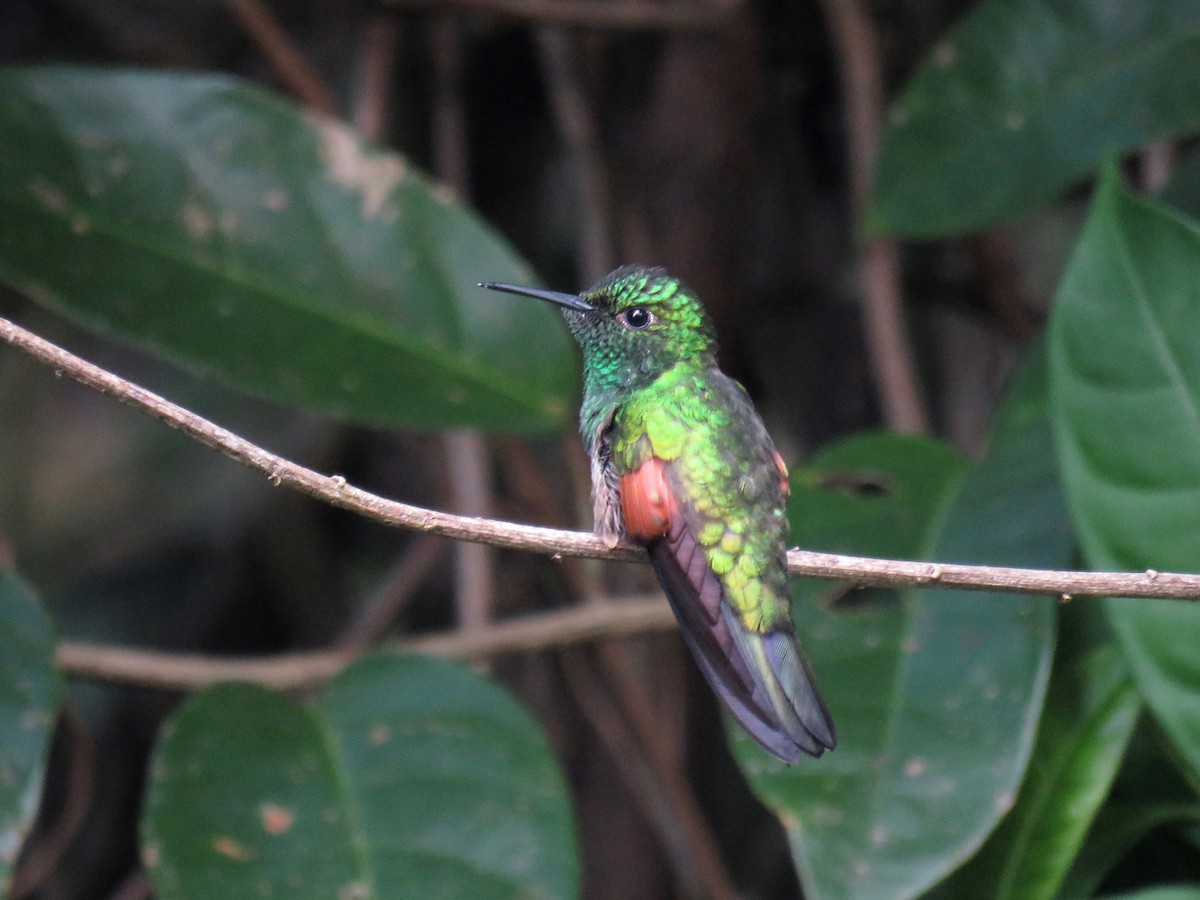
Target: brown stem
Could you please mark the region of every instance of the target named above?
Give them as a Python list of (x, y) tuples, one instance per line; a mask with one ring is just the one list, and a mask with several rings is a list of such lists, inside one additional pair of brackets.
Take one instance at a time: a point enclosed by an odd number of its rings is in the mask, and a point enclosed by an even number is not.
[(581, 209), (578, 261), (583, 280), (589, 283), (599, 278), (615, 266), (615, 250), (613, 239), (611, 195), (596, 122), (579, 74), (577, 62), (578, 50), (571, 34), (561, 27), (542, 27), (536, 35), (555, 121), (575, 173)]
[[(860, 247), (859, 272), (863, 295), (866, 342), (887, 425), (896, 431), (928, 432), (929, 423), (907, 337), (904, 319), (899, 254), (894, 240), (879, 237)], [(877, 37), (869, 17), (860, 0), (820, 0), (839, 61), (846, 110), (853, 216), (857, 229), (867, 205), (874, 175), (883, 105), (883, 85)]]
[(355, 619), (345, 630), (336, 643), (337, 649), (355, 653), (364, 651), (381, 640), (416, 591), (428, 578), (445, 555), (447, 547), (444, 541), (422, 535), (412, 542), (362, 607)]
[[(517, 550), (628, 562), (645, 560), (644, 550), (625, 541), (610, 549), (603, 540), (591, 534), (478, 518), (457, 516), (389, 500), (349, 485), (343, 477), (325, 475), (291, 462), (131, 382), (78, 357), (6, 319), (0, 317), (0, 340), (79, 382), (127, 404), (264, 475), (272, 485), (287, 487), (386, 525)], [(787, 554), (790, 574), (844, 581), (860, 586), (912, 586), (1059, 595), (1066, 599), (1078, 596), (1113, 596), (1200, 600), (1200, 575), (1148, 571), (1137, 573), (1059, 571), (874, 559), (793, 549)]]
[(84, 820), (92, 798), (95, 779), (95, 746), (80, 715), (73, 705), (67, 705), (61, 719), (68, 749), (67, 786), (62, 805), (53, 823), (38, 843), (28, 849), (22, 858), (13, 879), (8, 896), (16, 900), (33, 893), (52, 873), (70, 846)]
[[(64, 640), (58, 647), (57, 660), (61, 669), (78, 678), (176, 691), (192, 690), (219, 681), (246, 680), (283, 690), (301, 690), (316, 686), (335, 676), (359, 655), (359, 649), (340, 648), (306, 653), (253, 657), (224, 657), (158, 652)], [(675, 619), (662, 596), (655, 596), (592, 604), (495, 623), (470, 631), (457, 631), (387, 644), (388, 649), (463, 659), (482, 659), (504, 654), (533, 652), (630, 634), (674, 629)]]
[(358, 132), (373, 141), (381, 141), (384, 136), (392, 101), (393, 73), (400, 40), (400, 26), (395, 15), (386, 13), (375, 16), (368, 24), (363, 39), (363, 56), (357, 96), (353, 112), (353, 123)]
[(109, 898), (109, 900), (146, 900), (152, 896), (151, 887), (143, 871), (139, 868), (132, 871), (127, 878), (123, 881)]
[[(467, 116), (463, 82), (462, 38), (458, 22), (445, 19), (434, 22), (429, 36), (434, 72), (433, 144), (436, 174), (462, 198), (469, 197), (469, 163), (467, 133)], [(479, 432), (455, 429), (444, 436), (447, 472), (452, 507), (456, 513), (474, 516), (489, 516), (493, 506), (489, 475), (489, 456), (486, 442)], [(478, 544), (463, 543), (455, 548), (455, 595), (459, 626), (468, 629), (481, 628), (491, 616), (494, 605), (494, 555), (490, 547)]]
[(332, 117), (339, 117), (338, 105), (330, 89), (293, 40), (278, 22), (270, 8), (258, 0), (225, 0), (226, 7), (259, 48), (284, 87), (312, 111)]
[(652, 747), (638, 740), (637, 728), (625, 720), (621, 710), (609, 701), (613, 694), (589, 659), (576, 650), (563, 655), (562, 668), (572, 695), (601, 739), (661, 840), (674, 872), (686, 897), (735, 898), (736, 893), (726, 873), (701, 811), (677, 767), (655, 759)]

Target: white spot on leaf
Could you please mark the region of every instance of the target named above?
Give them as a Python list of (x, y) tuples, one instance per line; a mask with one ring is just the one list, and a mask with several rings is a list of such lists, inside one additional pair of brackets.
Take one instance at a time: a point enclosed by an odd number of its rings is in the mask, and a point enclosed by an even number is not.
[(198, 242), (206, 240), (212, 232), (215, 224), (213, 216), (205, 209), (195, 203), (188, 203), (183, 207), (182, 214), (183, 223), (189, 238)]
[(405, 176), (406, 166), (398, 157), (381, 153), (367, 153), (350, 129), (338, 123), (323, 121), (318, 123), (321, 140), (321, 157), (327, 168), (330, 180), (345, 189), (362, 194), (362, 217), (369, 221), (380, 220), (386, 201)]
[(30, 184), (30, 189), (36, 198), (47, 208), (55, 212), (64, 212), (67, 207), (67, 198), (59, 188), (39, 177)]

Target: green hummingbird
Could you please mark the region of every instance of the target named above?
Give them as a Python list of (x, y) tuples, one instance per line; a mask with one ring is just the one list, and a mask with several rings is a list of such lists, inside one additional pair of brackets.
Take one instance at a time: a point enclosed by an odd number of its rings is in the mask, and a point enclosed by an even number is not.
[(581, 432), (590, 458), (596, 532), (614, 545), (623, 537), (644, 545), (699, 668), (735, 717), (762, 746), (785, 762), (795, 763), (803, 752), (817, 757), (836, 744), (833, 722), (798, 642), (791, 619), (786, 559), (788, 473), (745, 389), (717, 368), (715, 334), (700, 301), (682, 282), (659, 268), (621, 267), (578, 296), (503, 283), (482, 283), (482, 287), (540, 299), (560, 306), (584, 356), (584, 392), (580, 414)]

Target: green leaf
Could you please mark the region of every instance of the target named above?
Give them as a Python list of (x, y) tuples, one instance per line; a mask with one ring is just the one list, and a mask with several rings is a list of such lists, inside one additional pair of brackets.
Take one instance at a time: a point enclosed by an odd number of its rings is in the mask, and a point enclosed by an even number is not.
[(966, 467), (961, 457), (941, 442), (882, 433), (871, 433), (853, 436), (822, 451), (807, 464), (792, 470), (789, 510), (793, 544), (831, 552), (862, 552), (880, 556), (912, 558), (924, 552), (930, 528), (958, 480), (965, 475)]
[[(796, 604), (796, 621), (839, 728), (839, 748), (821, 759), (788, 768), (770, 761), (745, 738), (737, 739), (738, 755), (757, 793), (784, 821), (807, 897), (900, 898), (919, 894), (972, 854), (1013, 800), (1031, 746), (1053, 649), (1054, 605), (1037, 599), (920, 591), (908, 593), (900, 604), (870, 604), (845, 612), (823, 611), (810, 604)], [(1046, 484), (1045, 442), (1005, 443), (1013, 448), (966, 475), (963, 461), (943, 446), (921, 439), (873, 436), (849, 441), (821, 454), (792, 496), (793, 537), (803, 546), (826, 550), (982, 562), (1020, 562), (1061, 558), (1064, 529), (1041, 491), (1057, 490), (1052, 476)], [(888, 493), (855, 497), (812, 487), (822, 470), (833, 484), (853, 484), (856, 471)], [(857, 543), (853, 538), (854, 520), (862, 523)]]
[(1063, 883), (1060, 896), (1069, 900), (1094, 896), (1098, 888), (1111, 869), (1143, 838), (1152, 831), (1169, 824), (1181, 822), (1200, 823), (1200, 805), (1193, 803), (1156, 801), (1148, 803), (1142, 802), (1108, 803), (1099, 813), (1084, 844)]
[(1119, 895), (1111, 895), (1109, 900), (1200, 900), (1200, 886), (1173, 886), (1149, 888)]
[[(1128, 195), (1110, 170), (1096, 196), (1089, 219), (1053, 306), (1049, 330), (1052, 391), (1060, 468), (1087, 561), (1096, 569), (1200, 571), (1200, 368), (1200, 347), (1194, 338), (1200, 326), (1200, 229), (1157, 205)], [(1200, 773), (1200, 606), (1174, 601), (1107, 599), (1108, 616), (1144, 697), (1196, 777)]]
[(61, 685), (55, 666), (55, 637), (47, 617), (27, 587), (11, 572), (0, 568), (0, 894), (6, 896), (14, 865), (26, 834), (33, 822), (40, 800), (49, 742), (60, 699)]
[(259, 89), (219, 76), (33, 67), (0, 72), (0, 279), (101, 333), (122, 338), (266, 398), (371, 424), (431, 428), (461, 425), (510, 430), (558, 428), (569, 421), (579, 375), (560, 317), (543, 304), (482, 291), (475, 282), (491, 279), (530, 283), (534, 277), (502, 239), (399, 156), (370, 147), (339, 122), (314, 117)]
[(286, 897), (292, 900), (339, 898), (459, 897), (492, 898), (575, 896), (578, 879), (571, 814), (564, 782), (535, 722), (506, 693), (457, 664), (427, 658), (378, 654), (355, 664), (331, 684), (320, 703), (308, 709), (262, 687), (224, 684), (195, 694), (168, 722), (155, 753), (143, 826), (146, 869), (162, 898)]
[(1200, 125), (1200, 7), (1191, 0), (1106, 0), (982, 0), (934, 47), (895, 105), (881, 148), (875, 194), (866, 225), (871, 232), (926, 238), (974, 231), (1042, 205), (1093, 170), (1106, 154), (1135, 147), (1147, 141), (1188, 134)]
[(1028, 772), (1014, 808), (981, 850), (946, 886), (946, 896), (992, 897), (1001, 900), (1055, 898), (1115, 777), (1141, 710), (1141, 699), (1123, 661), (1114, 646), (1099, 647), (1055, 670)]

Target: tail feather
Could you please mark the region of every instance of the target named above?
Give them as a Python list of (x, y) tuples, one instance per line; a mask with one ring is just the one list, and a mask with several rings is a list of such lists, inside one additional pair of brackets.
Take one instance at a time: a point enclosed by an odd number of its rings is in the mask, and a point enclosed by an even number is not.
[(814, 676), (792, 631), (776, 630), (760, 634), (747, 631), (730, 610), (730, 628), (743, 654), (754, 659), (758, 665), (753, 667), (763, 675), (759, 687), (766, 696), (766, 702), (799, 746), (808, 754), (817, 756), (836, 746), (836, 736), (832, 718), (819, 691)]
[(710, 569), (702, 551), (679, 517), (671, 523), (667, 536), (649, 546), (651, 562), (679, 621), (684, 638), (704, 675), (738, 721), (764, 747), (785, 762), (795, 763), (803, 752), (816, 757), (836, 744), (832, 721), (793, 633), (779, 629), (758, 634), (745, 628), (727, 600), (718, 577)]

